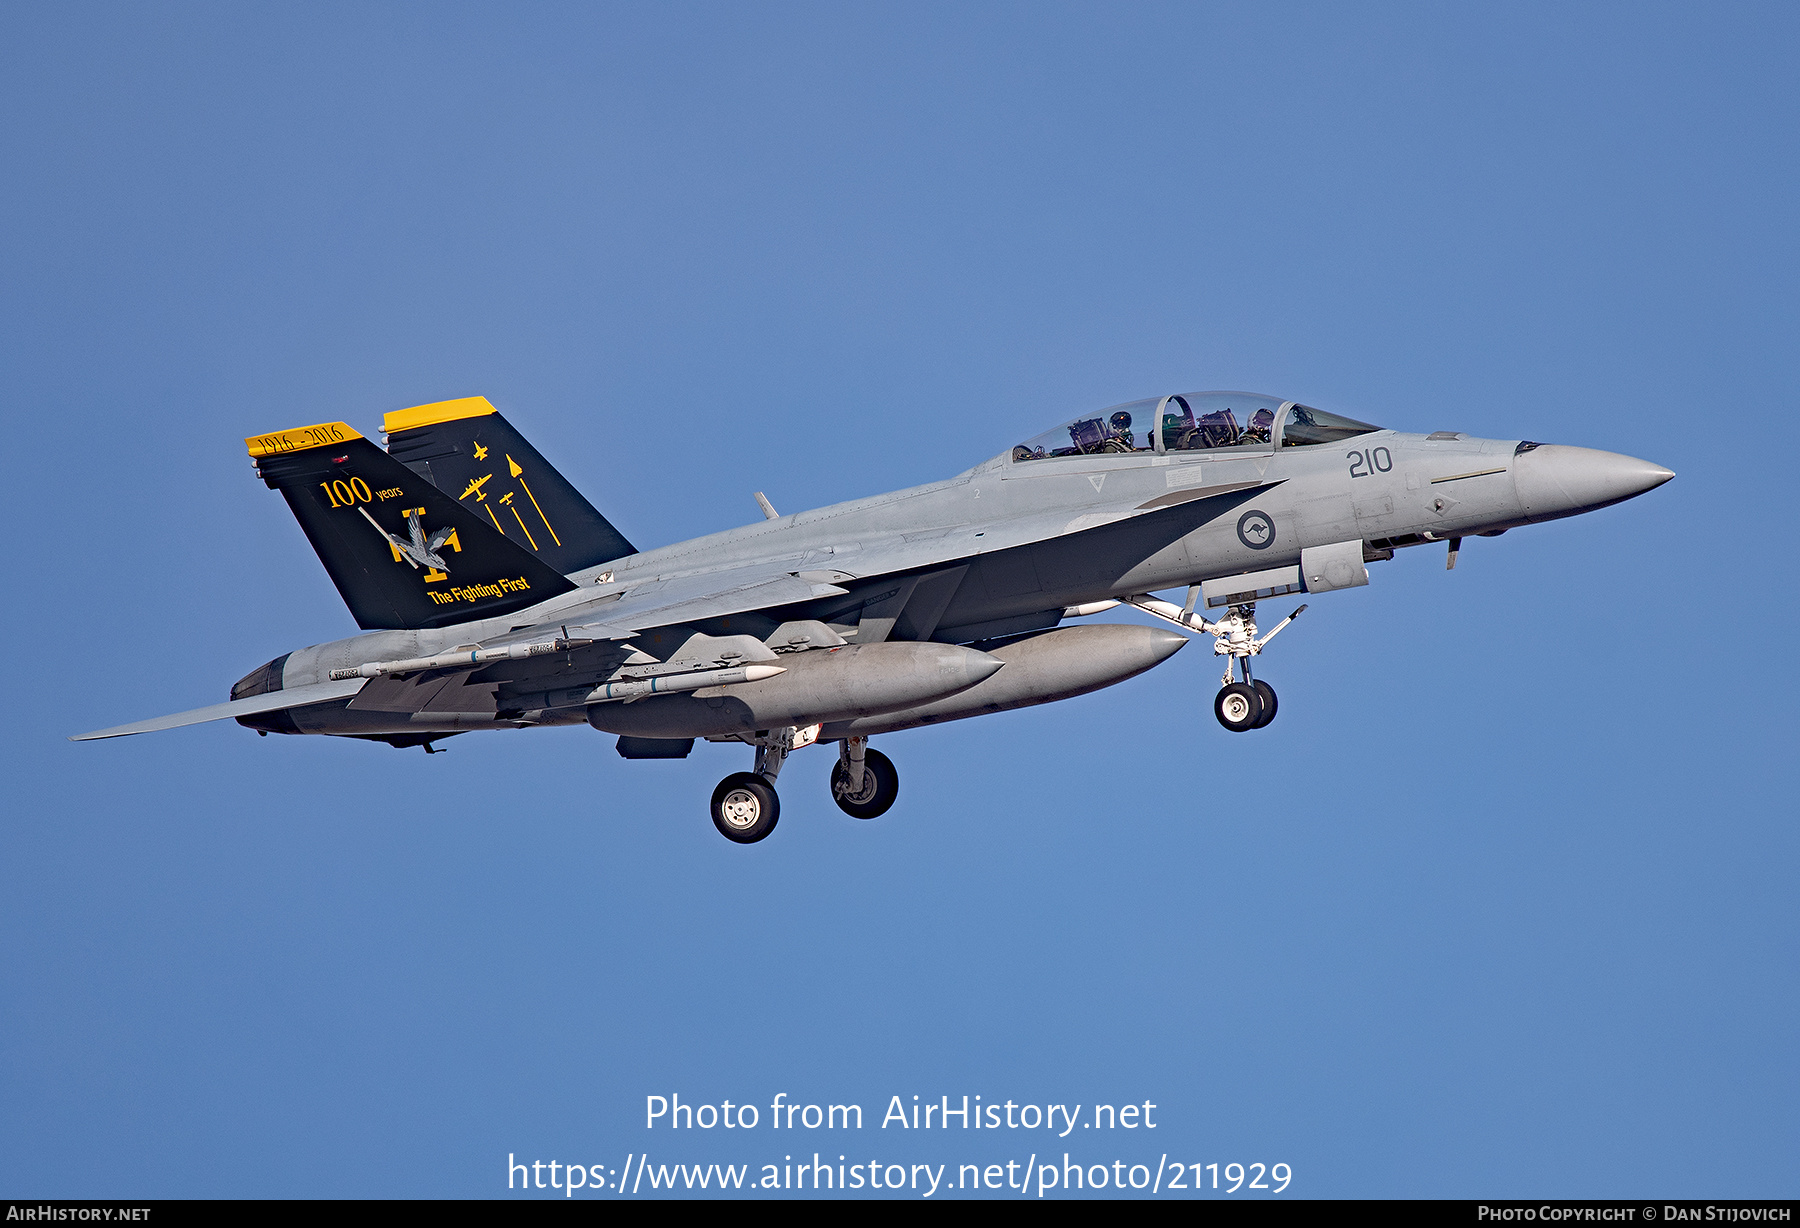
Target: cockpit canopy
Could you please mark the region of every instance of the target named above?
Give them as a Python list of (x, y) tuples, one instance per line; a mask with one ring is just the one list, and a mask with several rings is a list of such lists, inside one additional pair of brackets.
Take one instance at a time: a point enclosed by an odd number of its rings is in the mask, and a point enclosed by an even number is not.
[(1279, 446), (1305, 446), (1335, 442), (1381, 428), (1273, 397), (1253, 393), (1213, 391), (1174, 395), (1128, 402), (1065, 422), (1011, 449), (1014, 463), (1084, 455), (1213, 451), (1224, 449), (1265, 452)]

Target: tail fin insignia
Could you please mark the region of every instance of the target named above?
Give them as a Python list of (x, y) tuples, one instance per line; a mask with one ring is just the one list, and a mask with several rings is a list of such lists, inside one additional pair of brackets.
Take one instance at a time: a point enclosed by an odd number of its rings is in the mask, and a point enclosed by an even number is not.
[(384, 422), (389, 454), (451, 497), (485, 524), (565, 575), (637, 552), (631, 544), (483, 397), (473, 397), (421, 406), (388, 414)]
[(361, 628), (409, 629), (452, 625), (507, 613), (533, 605), (573, 587), (564, 575), (350, 428), (339, 422), (249, 438), (246, 442), (266, 485), (282, 493)]

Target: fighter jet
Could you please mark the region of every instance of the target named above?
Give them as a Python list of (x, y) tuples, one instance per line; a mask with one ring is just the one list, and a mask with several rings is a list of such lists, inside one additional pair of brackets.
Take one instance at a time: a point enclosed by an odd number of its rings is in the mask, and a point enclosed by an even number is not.
[[(1463, 540), (1600, 509), (1649, 491), (1675, 475), (1654, 463), (1582, 447), (1390, 430), (1274, 396), (1217, 391), (1151, 397), (1074, 417), (944, 481), (784, 516), (759, 491), (760, 521), (653, 550), (635, 548), (483, 397), (435, 403), (386, 415), (386, 451), (341, 421), (248, 438), (260, 478), (284, 496), (364, 634), (289, 651), (240, 679), (224, 704), (76, 736), (101, 739), (229, 718), (262, 734), (319, 734), (423, 748), (466, 731), (584, 725), (614, 736), (624, 759), (686, 758), (698, 738), (753, 748), (753, 770), (728, 775), (712, 793), (711, 818), (724, 837), (746, 845), (766, 838), (779, 821), (778, 777), (787, 756), (812, 744), (836, 747), (830, 794), (845, 814), (871, 820), (895, 804), (898, 772), (870, 737), (1070, 698), (1125, 681), (1165, 661), (1195, 636), (1210, 636), (1223, 673), (1213, 709), (1224, 730), (1247, 734), (1276, 718), (1277, 694), (1251, 664), (1306, 605), (1261, 631), (1258, 604), (1369, 584), (1368, 564), (1434, 542), (1454, 568)], [(475, 508), (452, 493), (500, 473), (485, 458), (501, 453), (512, 488)], [(1080, 621), (1122, 605), (1146, 612), (1166, 626)]]

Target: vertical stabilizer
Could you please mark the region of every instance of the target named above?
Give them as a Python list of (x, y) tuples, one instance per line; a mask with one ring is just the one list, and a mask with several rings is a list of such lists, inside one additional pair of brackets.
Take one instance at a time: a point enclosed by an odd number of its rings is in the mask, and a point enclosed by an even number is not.
[(635, 548), (484, 397), (471, 397), (420, 406), (387, 414), (384, 423), (389, 453), (503, 535), (564, 575), (636, 553)]
[(245, 442), (264, 482), (283, 495), (361, 628), (410, 629), (449, 626), (527, 608), (574, 587), (562, 574), (491, 529), (476, 516), (344, 423), (328, 423), (249, 438)]

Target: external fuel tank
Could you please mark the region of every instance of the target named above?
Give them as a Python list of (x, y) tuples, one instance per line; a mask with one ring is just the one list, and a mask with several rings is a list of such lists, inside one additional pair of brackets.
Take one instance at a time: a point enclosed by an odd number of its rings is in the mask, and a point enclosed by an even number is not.
[(986, 654), (1006, 664), (981, 683), (950, 696), (905, 709), (827, 723), (819, 736), (821, 741), (877, 734), (1037, 705), (1088, 693), (1129, 679), (1168, 659), (1189, 641), (1180, 633), (1159, 628), (1124, 624), (1088, 624), (1050, 630), (995, 647)]

